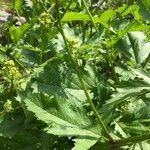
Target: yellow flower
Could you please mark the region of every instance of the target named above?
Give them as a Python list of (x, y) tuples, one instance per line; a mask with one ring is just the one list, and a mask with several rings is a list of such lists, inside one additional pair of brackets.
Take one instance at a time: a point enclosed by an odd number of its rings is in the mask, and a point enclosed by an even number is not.
[(71, 48), (78, 48), (79, 46), (79, 40), (77, 38), (73, 37), (71, 37), (68, 41), (69, 44)]
[(12, 106), (12, 102), (8, 99), (4, 104), (3, 106), (4, 112), (11, 112), (13, 110)]

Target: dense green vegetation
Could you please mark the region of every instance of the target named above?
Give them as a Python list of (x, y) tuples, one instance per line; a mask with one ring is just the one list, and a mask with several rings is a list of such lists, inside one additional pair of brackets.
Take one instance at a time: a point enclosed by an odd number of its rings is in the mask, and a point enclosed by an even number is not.
[(0, 150), (87, 150), (149, 150), (150, 148), (150, 0), (144, 0), (70, 0), (16, 0), (12, 1), (0, 1), (1, 5), (3, 3), (0, 13)]

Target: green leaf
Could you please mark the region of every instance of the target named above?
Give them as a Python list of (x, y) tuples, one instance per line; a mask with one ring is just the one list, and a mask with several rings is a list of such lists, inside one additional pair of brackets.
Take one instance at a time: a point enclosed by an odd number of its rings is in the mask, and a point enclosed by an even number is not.
[[(62, 21), (66, 22), (75, 21), (91, 21), (91, 20), (87, 14), (80, 13), (76, 12), (67, 12), (64, 16), (62, 20)], [(109, 24), (108, 26), (107, 22), (114, 17), (115, 13), (115, 11), (111, 9), (110, 9), (106, 11), (99, 16), (101, 17), (98, 17), (94, 16), (93, 19), (95, 23), (102, 23), (100, 24), (104, 25), (104, 27), (109, 27)]]
[(140, 78), (146, 83), (149, 85), (150, 85), (150, 74), (149, 76), (148, 72), (143, 71), (145, 70), (139, 69), (135, 69), (131, 68), (132, 72), (139, 78)]
[[(36, 104), (27, 99), (26, 98), (25, 102), (28, 109), (29, 110), (35, 113), (36, 117), (40, 120), (48, 124), (48, 127), (44, 129), (47, 133), (62, 136), (75, 136), (79, 137), (79, 139), (75, 139), (76, 143), (77, 142), (74, 149), (79, 149), (77, 148), (81, 147), (80, 142), (84, 142), (84, 147), (81, 148), (84, 150), (85, 150), (91, 146), (96, 143), (97, 139), (101, 136), (99, 135), (98, 135), (88, 129), (80, 127), (80, 126), (75, 124), (77, 124), (74, 120), (74, 123), (70, 123), (71, 120), (66, 121), (60, 117), (56, 115), (54, 115), (43, 109)], [(64, 113), (66, 112), (61, 112)], [(80, 120), (75, 120), (78, 121)]]
[(86, 14), (75, 12), (68, 12), (63, 16), (62, 21), (66, 22), (73, 21), (90, 21), (90, 19), (88, 15)]
[(19, 26), (19, 28), (14, 26), (11, 26), (9, 30), (10, 30), (10, 34), (11, 38), (14, 43), (18, 42), (28, 30), (30, 28), (30, 24), (28, 23), (23, 24), (20, 28)]
[(84, 150), (87, 150), (96, 143), (95, 139), (89, 138), (78, 138), (73, 141), (75, 141), (75, 145), (72, 150), (82, 150), (80, 149)]
[[(103, 112), (104, 121), (108, 123), (111, 119), (112, 117), (113, 119), (113, 115), (116, 111), (115, 108), (116, 108), (122, 104), (122, 103), (129, 102), (129, 100), (135, 101), (134, 100), (136, 99), (138, 102), (138, 96), (139, 96), (148, 92), (149, 92), (150, 85), (149, 82), (149, 77), (146, 73), (142, 73), (142, 71), (138, 71), (133, 69), (134, 70), (130, 71), (129, 77), (127, 81), (121, 82), (118, 86), (115, 93), (110, 96), (112, 96), (111, 99), (107, 100), (105, 105), (101, 108), (101, 112)], [(135, 80), (135, 78), (137, 78), (140, 80)], [(124, 75), (126, 76), (127, 75), (123, 73), (123, 75)], [(141, 103), (140, 101), (140, 105), (141, 107)]]
[(142, 134), (140, 135), (149, 133), (150, 126), (147, 127), (139, 123), (137, 124), (132, 123), (134, 124), (129, 125), (125, 125), (121, 124), (119, 125), (127, 132), (133, 132), (134, 130), (134, 133), (138, 134)]
[(140, 12), (144, 19), (150, 21), (150, 4), (149, 0), (137, 0), (137, 3), (140, 9)]
[(40, 135), (37, 131), (29, 130), (20, 130), (12, 137), (8, 137), (0, 136), (0, 144), (1, 150), (11, 149), (12, 150), (21, 150), (19, 149), (26, 150), (37, 150), (37, 147), (41, 148), (41, 144), (39, 140), (40, 136)]
[[(45, 130), (46, 132), (51, 134), (63, 136), (82, 136), (95, 138), (96, 141), (98, 137), (100, 136), (91, 131), (87, 129), (83, 129), (83, 128), (79, 126), (78, 121), (79, 120), (77, 120), (73, 122), (70, 120), (66, 120), (65, 118), (63, 119), (60, 115), (60, 117), (55, 114), (50, 113), (39, 106), (35, 103), (31, 101), (28, 99), (26, 99), (25, 102), (26, 105), (28, 110), (33, 112), (39, 120), (40, 120), (46, 123), (48, 126)], [(66, 112), (61, 112), (64, 113)]]
[(18, 11), (22, 8), (23, 2), (23, 0), (15, 0), (14, 3), (14, 8), (17, 12)]
[(124, 17), (130, 14), (132, 14), (135, 20), (140, 21), (141, 17), (138, 11), (139, 9), (137, 5), (130, 5), (130, 6), (125, 4), (124, 5), (118, 8), (117, 8), (116, 12), (120, 13), (121, 16)]
[(115, 123), (115, 131), (119, 133), (123, 138), (127, 138), (127, 135), (126, 134), (118, 123)]
[[(86, 111), (83, 106), (87, 103), (86, 101), (86, 97), (83, 90), (81, 88), (77, 78), (72, 78), (72, 70), (64, 70), (64, 67), (61, 62), (58, 58), (53, 58), (45, 63), (35, 70), (33, 77), (36, 77), (37, 80), (31, 83), (30, 85), (33, 90), (32, 93), (28, 91), (23, 97), (22, 99), (27, 107), (27, 110), (33, 112), (38, 120), (42, 121), (47, 124), (47, 127), (43, 129), (47, 133), (56, 135), (61, 136), (74, 136), (82, 142), (82, 138), (86, 143), (85, 150), (86, 150), (86, 147), (89, 147), (96, 142), (99, 137), (101, 137), (101, 129), (99, 129), (97, 122), (90, 117)], [(79, 146), (78, 143), (75, 148)], [(98, 132), (100, 134), (97, 134), (97, 130)]]
[(107, 9), (109, 10), (105, 11), (100, 15), (99, 20), (104, 23), (106, 23), (114, 17), (115, 13), (115, 11), (111, 9)]
[(128, 33), (129, 40), (131, 44), (132, 49), (133, 49), (134, 54), (134, 58), (137, 64), (141, 64), (148, 56), (150, 53), (150, 44), (149, 42), (145, 42), (146, 38), (147, 37), (143, 34), (145, 33), (139, 32), (132, 32)]
[[(16, 115), (7, 114), (3, 115), (0, 115), (0, 135), (7, 136), (13, 136), (22, 128), (24, 120), (24, 117), (21, 115)], [(13, 116), (13, 121), (12, 119)]]

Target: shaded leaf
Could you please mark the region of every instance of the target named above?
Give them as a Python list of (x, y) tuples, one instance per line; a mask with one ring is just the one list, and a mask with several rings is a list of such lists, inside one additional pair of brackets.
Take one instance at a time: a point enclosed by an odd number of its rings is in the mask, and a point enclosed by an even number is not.
[(128, 35), (131, 45), (132, 48), (134, 53), (134, 57), (137, 64), (139, 64), (143, 62), (148, 56), (150, 53), (150, 43), (146, 42), (148, 43), (145, 42), (146, 38), (146, 36), (141, 32), (131, 32), (129, 33), (128, 34)]

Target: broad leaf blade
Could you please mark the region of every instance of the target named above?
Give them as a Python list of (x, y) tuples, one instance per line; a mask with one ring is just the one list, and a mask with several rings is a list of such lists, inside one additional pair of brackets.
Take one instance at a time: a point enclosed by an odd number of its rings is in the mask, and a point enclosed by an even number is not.
[(146, 36), (141, 32), (132, 32), (128, 33), (129, 40), (131, 44), (132, 50), (133, 48), (134, 56), (135, 60), (137, 64), (141, 64), (148, 56), (150, 53), (150, 43), (146, 42), (148, 43), (145, 42)]
[(56, 134), (54, 135), (69, 136), (86, 136), (90, 137), (97, 138), (100, 136), (98, 135), (80, 127), (72, 123), (69, 122), (71, 121), (66, 121), (61, 118), (60, 117), (50, 113), (43, 109), (39, 106), (33, 102), (28, 99), (26, 99), (25, 102), (28, 110), (34, 112), (37, 118), (42, 121), (46, 123), (49, 127), (46, 128), (47, 133)]

